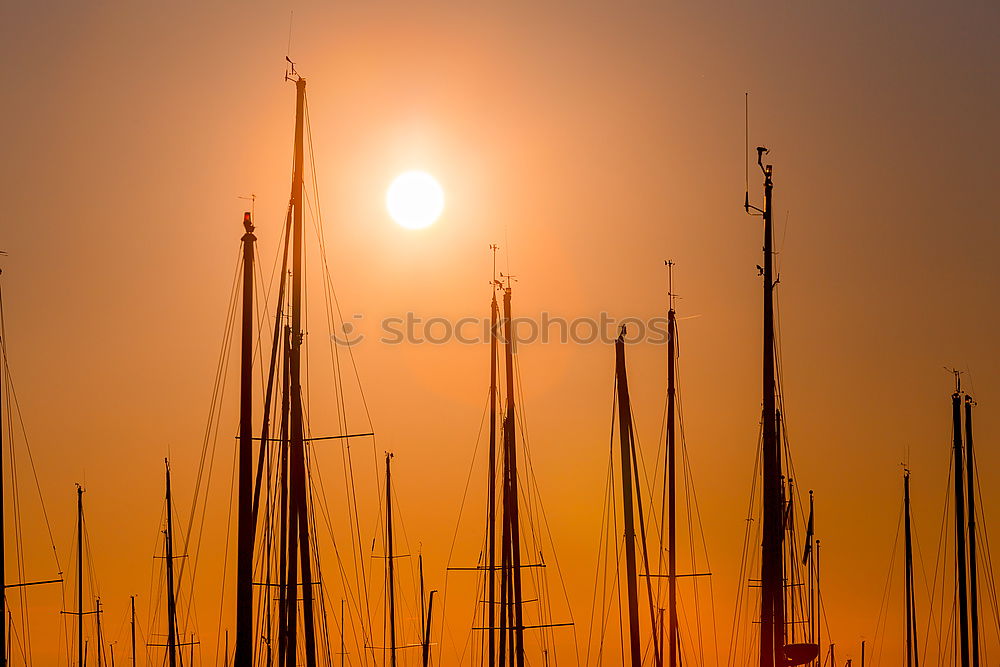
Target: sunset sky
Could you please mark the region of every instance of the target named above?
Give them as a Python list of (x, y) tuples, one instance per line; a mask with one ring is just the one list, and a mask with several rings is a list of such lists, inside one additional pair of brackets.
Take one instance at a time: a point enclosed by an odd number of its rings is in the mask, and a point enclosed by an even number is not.
[[(976, 434), (986, 522), (1000, 515), (1000, 490), (989, 483), (1000, 462), (1000, 362), (997, 357), (1000, 146), (1000, 4), (915, 2), (414, 2), (6, 2), (0, 9), (0, 67), (3, 73), (0, 245), (8, 357), (62, 568), (68, 569), (75, 534), (75, 482), (85, 483), (89, 534), (110, 637), (126, 655), (128, 595), (135, 594), (146, 624), (162, 502), (162, 459), (171, 456), (177, 502), (185, 521), (190, 507), (248, 194), (254, 194), (262, 274), (269, 277), (288, 200), (295, 88), (282, 80), (287, 53), (308, 81), (312, 141), (329, 263), (342, 313), (371, 335), (385, 317), (488, 317), (493, 243), (501, 270), (515, 274), (514, 314), (529, 317), (657, 317), (666, 312), (666, 258), (676, 261), (685, 429), (713, 568), (722, 665), (729, 637), (760, 412), (760, 221), (742, 211), (745, 183), (744, 94), (749, 91), (749, 143), (769, 147), (774, 173), (784, 397), (799, 487), (815, 489), (828, 619), (840, 658), (859, 657), (861, 640), (873, 641), (899, 515), (902, 461), (911, 467), (916, 527), (928, 567), (933, 567), (949, 470), (951, 367), (963, 369), (963, 386), (977, 399)], [(395, 484), (411, 545), (420, 542), (430, 585), (441, 589), (488, 387), (489, 357), (484, 345), (382, 344), (372, 335), (352, 350), (377, 440), (355, 445), (363, 535), (377, 533), (377, 456), (394, 451)], [(614, 370), (611, 344), (526, 343), (517, 350), (534, 467), (582, 643), (587, 635), (609, 442)], [(202, 664), (212, 664), (219, 631), (219, 581), (234, 442), (238, 374), (231, 366), (195, 602)], [(666, 347), (640, 343), (629, 348), (633, 403), (643, 449), (655, 455), (665, 387)], [(424, 169), (440, 181), (447, 201), (441, 220), (419, 231), (396, 225), (386, 212), (384, 194), (395, 175)], [(310, 355), (314, 433), (337, 428), (322, 414), (331, 397), (317, 256), (311, 255)], [(58, 664), (59, 591), (38, 589), (32, 631), (39, 664)], [(51, 578), (49, 541), (33, 495), (25, 492), (28, 578)], [(882, 664), (899, 663), (901, 602), (898, 565)], [(464, 639), (470, 619), (450, 608), (439, 656), (443, 665), (458, 664), (447, 633)], [(474, 556), (483, 529), (464, 517), (456, 550)], [(318, 455), (330, 486), (343, 487), (340, 452)], [(348, 369), (352, 415), (362, 429), (353, 371)], [(750, 199), (760, 198), (760, 172), (751, 165)], [(994, 618), (990, 652), (1000, 650)]]

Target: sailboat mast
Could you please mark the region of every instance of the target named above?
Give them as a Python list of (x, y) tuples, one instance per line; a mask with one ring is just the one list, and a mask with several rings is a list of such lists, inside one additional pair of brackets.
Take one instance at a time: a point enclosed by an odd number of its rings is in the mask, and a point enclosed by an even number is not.
[(434, 594), (438, 591), (432, 589), (429, 594), (429, 598), (425, 598), (425, 592), (422, 553), (418, 557), (418, 562), (420, 585), (421, 623), (421, 638), (422, 660), (422, 667), (429, 667), (430, 651), (429, 653)]
[[(496, 465), (497, 431), (497, 404), (498, 342), (497, 338), (498, 310), (495, 285), (494, 283), (491, 306), (490, 349), (490, 415), (488, 481), (488, 523), (487, 532), (488, 552), (486, 577), (487, 581), (488, 651), (488, 665), (492, 666), (496, 665), (496, 606), (495, 602), (496, 574)], [(495, 279), (495, 260), (496, 246), (492, 246), (494, 253), (494, 281)]]
[[(4, 477), (3, 436), (4, 426), (7, 422), (3, 417), (3, 406), (2, 399), (4, 391), (6, 378), (6, 361), (0, 358), (0, 583), (5, 583), (5, 514), (3, 489), (5, 488)], [(5, 595), (0, 593), (0, 667), (6, 667), (8, 658), (6, 646), (8, 640), (6, 622), (4, 622), (8, 615)], [(2, 314), (2, 303), (0, 303), (0, 314)]]
[(763, 507), (762, 532), (760, 639), (760, 667), (777, 667), (785, 665), (784, 646), (784, 600), (782, 546), (783, 530), (782, 513), (781, 448), (776, 425), (776, 390), (773, 299), (774, 280), (773, 276), (772, 165), (762, 165), (762, 156), (767, 150), (761, 147), (758, 151), (758, 162), (764, 174), (764, 207), (762, 212), (764, 223), (763, 265), (762, 269), (763, 283), (762, 446), (762, 499)]
[(629, 628), (629, 652), (632, 667), (641, 667), (642, 661), (639, 631), (638, 600), (635, 543), (636, 539), (633, 513), (632, 446), (632, 420), (625, 360), (624, 339), (625, 329), (623, 325), (620, 336), (616, 340), (615, 346), (616, 358), (616, 376), (622, 479), (622, 503), (624, 530), (625, 567)]
[(83, 635), (83, 618), (84, 614), (83, 609), (83, 508), (82, 499), (83, 491), (82, 487), (78, 483), (77, 488), (78, 503), (77, 522), (78, 541), (77, 539), (77, 562), (78, 604), (77, 608), (78, 624), (78, 667), (84, 667), (85, 649)]
[(135, 595), (130, 595), (130, 613), (131, 647), (131, 663), (132, 667), (136, 667), (136, 630), (135, 607)]
[(912, 554), (911, 518), (910, 501), (910, 474), (907, 469), (904, 473), (904, 520), (905, 560), (904, 567), (905, 589), (906, 649), (906, 667), (916, 667), (917, 656), (915, 652), (916, 644), (916, 627), (914, 589), (914, 580)]
[(506, 390), (506, 413), (503, 431), (504, 469), (504, 516), (506, 536), (509, 543), (503, 546), (509, 554), (509, 596), (508, 603), (512, 609), (509, 626), (513, 664), (517, 667), (524, 667), (522, 591), (521, 584), (521, 564), (516, 439), (515, 401), (513, 357), (514, 335), (511, 308), (511, 289), (509, 285), (504, 291), (503, 306), (504, 310)]
[(966, 533), (965, 510), (965, 497), (963, 473), (963, 454), (960, 387), (957, 385), (952, 397), (954, 474), (955, 518), (959, 629), (959, 654), (961, 667), (969, 667), (969, 638)]
[[(305, 667), (316, 667), (311, 561), (304, 447), (304, 414), (301, 375), (301, 350), (304, 339), (302, 316), (303, 280), (303, 193), (305, 78), (297, 77), (296, 82), (296, 111), (294, 157), (291, 201), (293, 209), (292, 320), (291, 343), (289, 361), (290, 385), (290, 452), (289, 571), (293, 570), (295, 559), (301, 559), (301, 577), (289, 577), (288, 586), (296, 588), (301, 580), (302, 619), (305, 642)], [(289, 622), (286, 659), (288, 667), (295, 667), (296, 656), (295, 643), (296, 633), (295, 616), (297, 595), (290, 595), (289, 600)]]
[(392, 454), (387, 452), (385, 456), (386, 512), (386, 534), (388, 585), (390, 652), (390, 667), (396, 667), (396, 634), (395, 611), (394, 552), (394, 542), (392, 520), (391, 467)]
[(972, 667), (979, 667), (979, 631), (976, 535), (975, 474), (973, 446), (972, 411), (974, 400), (970, 395), (966, 394), (965, 399), (965, 442), (966, 460), (968, 520), (969, 572), (969, 600), (971, 615), (971, 661)]
[(426, 622), (422, 644), (422, 667), (429, 667), (430, 653), (430, 647), (431, 629), (434, 597), (437, 590), (431, 590), (429, 594), (426, 613)]
[(165, 460), (166, 476), (166, 515), (165, 548), (167, 595), (167, 614), (168, 630), (167, 647), (169, 667), (177, 667), (177, 648), (176, 605), (173, 564), (174, 557), (173, 552), (173, 538), (172, 515), (171, 487), (169, 462)]
[(101, 627), (101, 602), (99, 596), (95, 600), (97, 650), (96, 651), (97, 663), (98, 667), (102, 667), (103, 663), (103, 643)]
[[(252, 586), (254, 544), (252, 434), (252, 407), (253, 341), (254, 249), (255, 235), (250, 212), (245, 212), (243, 222), (245, 233), (242, 238), (243, 250), (243, 284), (242, 307), (239, 440), (238, 461), (238, 519), (236, 609), (235, 667), (250, 667), (252, 660), (253, 591)], [(266, 446), (262, 440), (261, 447)]]
[(290, 403), (289, 399), (290, 387), (288, 364), (290, 356), (290, 325), (283, 326), (283, 351), (280, 432), (279, 502), (279, 528), (278, 583), (279, 597), (278, 620), (278, 667), (286, 667), (286, 654), (290, 636), (295, 634), (288, 629), (295, 627), (294, 616), (290, 616), (296, 607), (293, 603), (297, 596), (294, 580), (294, 558), (289, 564), (289, 549), (291, 541), (289, 495), (288, 491), (289, 483), (288, 467), (289, 463), (289, 421)]
[(677, 667), (678, 631), (677, 613), (676, 530), (676, 419), (676, 375), (675, 366), (677, 349), (676, 344), (676, 316), (674, 305), (672, 287), (672, 261), (668, 261), (668, 375), (666, 428), (667, 442), (667, 452), (668, 538), (668, 579), (669, 635), (669, 667)]

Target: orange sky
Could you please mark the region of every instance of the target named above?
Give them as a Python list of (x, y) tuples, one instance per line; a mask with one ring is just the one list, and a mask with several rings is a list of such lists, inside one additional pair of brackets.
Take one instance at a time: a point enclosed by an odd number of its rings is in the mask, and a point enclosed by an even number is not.
[[(924, 556), (933, 560), (947, 470), (950, 378), (941, 367), (959, 366), (978, 401), (977, 440), (982, 477), (998, 466), (997, 359), (996, 201), (1000, 58), (996, 4), (862, 3), (769, 2), (738, 5), (584, 2), (486, 4), (384, 1), (368, 3), (24, 3), (0, 7), (4, 158), (0, 163), (0, 239), (10, 361), (61, 560), (70, 559), (75, 482), (86, 482), (90, 537), (112, 634), (117, 633), (131, 592), (147, 597), (161, 500), (162, 458), (170, 452), (182, 512), (190, 503), (245, 202), (236, 197), (254, 192), (261, 252), (269, 269), (287, 200), (294, 94), (281, 77), (293, 7), (292, 55), (306, 77), (329, 257), (342, 309), (369, 322), (407, 312), (454, 317), (488, 315), (489, 243), (502, 244), (501, 263), (517, 275), (517, 314), (654, 316), (664, 308), (664, 258), (674, 258), (682, 328), (685, 425), (714, 567), (720, 633), (727, 640), (759, 412), (759, 221), (744, 216), (744, 91), (751, 90), (750, 145), (768, 145), (775, 171), (785, 397), (800, 484), (815, 489), (820, 507), (829, 620), (842, 657), (872, 638), (898, 515), (901, 463), (908, 448)], [(422, 543), (429, 571), (440, 585), (487, 388), (487, 352), (478, 346), (388, 346), (368, 341), (354, 351), (381, 450), (394, 449), (408, 535)], [(611, 346), (523, 345), (519, 358), (537, 476), (580, 624), (589, 616), (601, 499), (588, 491), (604, 483), (613, 375)], [(382, 194), (394, 175), (411, 167), (430, 170), (446, 188), (447, 208), (439, 223), (417, 232), (398, 228), (385, 213)], [(643, 443), (654, 448), (664, 385), (664, 347), (636, 346), (630, 350), (634, 402)], [(218, 590), (213, 581), (195, 593), (207, 665), (218, 627)], [(367, 454), (358, 483), (363, 505), (371, 512), (377, 488)], [(988, 518), (1000, 511), (1000, 494), (987, 484), (983, 509)], [(35, 625), (37, 655), (50, 655), (46, 622)], [(231, 457), (219, 454), (217, 486), (226, 485)], [(889, 664), (903, 633), (892, 630), (884, 659)], [(30, 521), (25, 535), (45, 547), (43, 529)], [(321, 292), (315, 292), (314, 328), (322, 330)], [(58, 607), (57, 593), (38, 592), (40, 604)], [(221, 512), (210, 526), (224, 540)]]

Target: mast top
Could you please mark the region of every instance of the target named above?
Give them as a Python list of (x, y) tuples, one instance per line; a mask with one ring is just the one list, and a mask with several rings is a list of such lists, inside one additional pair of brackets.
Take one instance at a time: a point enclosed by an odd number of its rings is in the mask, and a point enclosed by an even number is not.
[(287, 63), (284, 78), (285, 81), (293, 81), (298, 84), (300, 83), (304, 85), (305, 79), (296, 71), (294, 62), (286, 55), (285, 59)]
[(763, 155), (769, 154), (769, 149), (759, 145), (756, 150), (758, 154), (758, 164), (766, 178), (766, 184), (770, 184), (772, 168), (771, 164), (764, 165), (762, 161)]
[(252, 222), (251, 212), (244, 212), (243, 223), (245, 230), (247, 234), (251, 234), (254, 230), (254, 226)]
[(497, 278), (496, 261), (497, 263), (497, 252), (499, 248), (499, 244), (490, 244), (489, 247), (492, 253), (493, 265), (491, 284), (498, 285), (500, 284)]
[[(769, 164), (765, 166), (762, 159), (764, 155), (769, 154), (769, 149), (759, 145), (756, 150), (758, 155), (757, 163), (765, 177), (765, 191), (772, 186), (771, 175), (772, 169), (772, 165)], [(766, 212), (758, 207), (750, 204), (748, 188), (745, 195), (744, 207), (747, 214), (755, 216), (763, 216)]]
[(947, 371), (953, 374), (955, 381), (955, 390), (952, 396), (956, 396), (962, 393), (961, 384), (961, 376), (964, 372), (962, 370), (945, 367), (946, 372)]
[(508, 274), (506, 276), (503, 272), (499, 272), (499, 279), (494, 281), (498, 288), (503, 288), (505, 292), (510, 293), (512, 287), (512, 283), (516, 281), (516, 277)]
[(663, 261), (668, 270), (668, 304), (670, 313), (674, 311), (674, 300), (677, 295), (673, 294), (672, 283), (672, 270), (675, 263), (670, 259)]

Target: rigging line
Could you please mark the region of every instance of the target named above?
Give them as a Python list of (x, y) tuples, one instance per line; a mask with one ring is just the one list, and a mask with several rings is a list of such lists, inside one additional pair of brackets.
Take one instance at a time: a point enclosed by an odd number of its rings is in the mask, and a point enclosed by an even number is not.
[[(475, 443), (467, 477), (458, 511), (458, 517), (446, 561), (448, 569), (452, 566), (454, 553), (462, 517), (464, 513), (476, 459), (482, 439), (482, 435), (490, 408), (489, 389), (488, 391)], [(448, 572), (446, 568), (445, 580), (442, 597), (442, 619), (446, 618), (445, 613), (448, 597), (447, 593), (448, 581)], [(439, 641), (443, 646), (445, 631), (445, 623), (441, 622), (439, 632)], [(457, 650), (457, 646), (453, 647)]]
[(184, 544), (185, 551), (188, 551), (189, 544), (199, 497), (202, 486), (202, 478), (213, 431), (212, 427), (216, 420), (224, 389), (224, 380), (229, 353), (233, 324), (235, 317), (235, 306), (239, 275), (242, 264), (242, 249), (237, 254), (237, 259), (232, 282), (228, 310), (223, 331), (223, 338), (215, 375), (213, 382), (213, 387), (208, 418), (204, 435), (198, 473), (196, 477), (194, 499), (192, 503)]
[[(614, 514), (614, 451), (615, 415), (617, 407), (617, 374), (614, 374), (611, 411), (609, 432), (610, 436), (608, 448), (609, 455), (605, 487), (605, 501), (602, 509), (601, 530), (598, 547), (597, 560), (598, 566), (595, 573), (594, 593), (591, 604), (591, 613), (588, 626), (588, 643), (585, 664), (591, 664), (590, 657), (590, 647), (593, 636), (594, 618), (598, 597), (598, 589), (602, 589), (601, 600), (603, 606), (605, 598), (607, 575), (607, 550), (611, 540), (606, 536), (610, 529), (611, 514)], [(602, 606), (602, 622), (600, 639), (598, 643), (598, 656), (600, 657), (603, 645), (604, 632), (606, 623), (604, 611)], [(605, 568), (603, 578), (600, 566), (602, 553), (605, 557)]]
[[(309, 119), (309, 111), (307, 102), (306, 107), (306, 125), (309, 147), (311, 171), (316, 204), (316, 223), (320, 242), (323, 273), (326, 279), (325, 283), (329, 288), (329, 293), (338, 318), (340, 322), (344, 321), (343, 317), (333, 284), (332, 277), (327, 259), (325, 232), (322, 222), (322, 217), (319, 200), (317, 176), (315, 166), (315, 155), (313, 149), (311, 126)], [(361, 383), (356, 361), (351, 346), (348, 346), (348, 355), (352, 365), (369, 427), (373, 424), (365, 392)], [(373, 443), (372, 451), (377, 463), (377, 454)], [(346, 424), (346, 411), (344, 417)], [(341, 406), (342, 412), (345, 407)]]
[[(10, 481), (12, 492), (15, 538), (15, 551), (19, 581), (26, 581), (24, 557), (24, 546), (22, 524), (20, 494), (18, 493), (19, 479), (15, 453), (12, 411), (8, 410), (5, 416), (7, 429), (9, 436), (7, 441), (10, 464)], [(21, 603), (21, 611), (19, 615), (19, 621), (21, 625), (24, 647), (26, 651), (30, 651), (30, 643), (29, 622), (27, 610), (27, 592), (26, 587), (21, 587), (18, 593)], [(11, 405), (10, 396), (11, 379), (8, 372), (6, 376), (7, 381), (4, 386), (5, 397), (7, 404)], [(8, 622), (8, 619), (0, 619), (0, 622)], [(0, 459), (4, 453), (0, 451)], [(0, 494), (4, 489), (0, 488)]]
[[(306, 130), (309, 146), (311, 174), (316, 195), (316, 214), (313, 218), (319, 236), (322, 272), (324, 277), (324, 293), (327, 303), (329, 315), (334, 308), (339, 321), (343, 322), (343, 318), (332, 282), (327, 259), (326, 244), (319, 206), (318, 187), (316, 180), (315, 159), (308, 106), (306, 102), (305, 114)], [(354, 480), (353, 465), (349, 442), (343, 451), (349, 473), (351, 495), (348, 502), (353, 505), (355, 524), (352, 534), (352, 541), (356, 533), (357, 542), (354, 546), (355, 553), (359, 553), (361, 543), (360, 522), (357, 515), (356, 486)], [(338, 415), (342, 424), (346, 425), (347, 418), (343, 399), (344, 395), (341, 375), (339, 371), (339, 354), (331, 336), (328, 340), (335, 371), (335, 388), (342, 400), (338, 404)], [(370, 412), (352, 349), (348, 345), (348, 356), (351, 361), (365, 413), (370, 429), (374, 431)], [(365, 568), (363, 559), (357, 559), (361, 578), (365, 579)], [(377, 456), (374, 438), (372, 444), (372, 455), (377, 467)], [(308, 205), (311, 207), (307, 193), (303, 193)], [(328, 317), (328, 328), (332, 331), (331, 321)], [(370, 610), (367, 622), (371, 625)]]
[(877, 665), (882, 657), (891, 593), (891, 589), (898, 551), (899, 537), (903, 521), (903, 508), (901, 504), (897, 520), (897, 528), (895, 534), (889, 562), (889, 566), (884, 585), (876, 621), (873, 656)]
[[(685, 444), (682, 437), (682, 457), (682, 474), (685, 484), (685, 504), (687, 519), (689, 554), (693, 572), (698, 572), (695, 542), (693, 538), (694, 532), (691, 494), (693, 487), (693, 480), (691, 479), (689, 463)], [(694, 596), (694, 624), (697, 629), (696, 639), (699, 662), (704, 665), (704, 644), (701, 629), (701, 616), (700, 599), (698, 591), (698, 578), (694, 577), (692, 581)], [(689, 635), (693, 632), (689, 629)], [(691, 642), (693, 647), (695, 642)]]
[[(998, 636), (1000, 636), (1000, 605), (998, 605), (997, 594), (993, 570), (988, 527), (989, 523), (986, 517), (986, 507), (982, 494), (982, 486), (979, 474), (979, 466), (974, 464), (973, 469), (975, 480), (975, 488), (970, 491), (976, 494), (978, 500), (976, 505), (978, 514), (982, 520), (976, 522), (977, 534), (983, 538), (983, 554), (985, 558), (985, 570), (990, 576), (985, 577), (994, 619), (997, 626)], [(983, 647), (987, 646), (987, 642), (983, 642)]]
[(755, 452), (755, 460), (751, 479), (746, 524), (743, 543), (737, 590), (737, 596), (730, 636), (729, 665), (734, 665), (733, 660), (738, 654), (738, 645), (740, 637), (739, 629), (742, 616), (742, 609), (741, 602), (745, 601), (748, 606), (751, 602), (750, 596), (746, 594), (746, 588), (744, 584), (748, 578), (750, 570), (755, 564), (755, 553), (751, 546), (758, 531), (753, 517), (762, 451), (762, 433), (759, 427)]
[[(928, 581), (926, 569), (920, 546), (919, 537), (915, 522), (911, 516), (913, 542), (916, 549), (921, 570), (923, 577), (924, 590), (927, 595), (928, 604), (927, 606), (929, 622), (930, 623), (934, 613), (933, 604), (933, 595), (928, 585)], [(929, 632), (924, 635), (924, 656), (926, 656), (926, 647), (929, 640)], [(940, 644), (940, 636), (936, 639)], [(915, 648), (919, 650), (919, 646)]]
[[(701, 517), (697, 491), (691, 466), (686, 440), (680, 360), (675, 365), (675, 378), (678, 425), (681, 447), (682, 462), (685, 468), (685, 479), (690, 488), (694, 511), (701, 537), (702, 547), (706, 565), (706, 571), (711, 572), (711, 561), (703, 522)], [(716, 615), (713, 577), (708, 578), (712, 622), (713, 642), (715, 649), (715, 663), (719, 665), (718, 646), (718, 631)], [(693, 533), (689, 537), (693, 544), (694, 537)]]
[[(341, 556), (332, 521), (332, 516), (326, 503), (319, 503), (318, 506), (331, 539), (338, 568), (341, 578), (341, 583), (354, 612), (361, 618), (362, 612), (360, 597), (355, 597), (351, 588), (348, 576), (344, 566), (344, 560)], [(327, 497), (321, 471), (318, 466), (309, 471), (310, 484), (314, 484), (313, 473), (315, 473), (315, 483), (318, 488), (320, 497)], [(362, 643), (368, 643), (368, 636), (362, 623)]]
[[(647, 469), (641, 457), (642, 453), (641, 443), (635, 426), (636, 422), (635, 412), (630, 405), (630, 416), (633, 426), (633, 432), (632, 436), (633, 444), (633, 451), (637, 464), (633, 466), (636, 479), (636, 494), (639, 498), (641, 489), (640, 481), (645, 482), (646, 489), (646, 493), (650, 499), (655, 497), (653, 492), (654, 484), (650, 484), (649, 477), (646, 473)], [(654, 531), (656, 527), (655, 522), (656, 516), (655, 511), (651, 508), (650, 513), (653, 523)], [(639, 475), (640, 468), (643, 474)], [(647, 572), (650, 572), (647, 566)]]
[[(2, 285), (0, 285), (0, 355), (2, 355), (3, 369), (6, 380), (5, 390), (9, 393), (8, 405), (13, 406), (13, 410), (8, 409), (9, 420), (13, 418), (12, 412), (17, 413), (20, 428), (25, 449), (35, 483), (36, 490), (54, 557), (57, 572), (62, 573), (51, 525), (38, 477), (37, 470), (32, 453), (11, 370), (9, 364), (9, 357), (6, 343), (7, 337), (3, 301)], [(10, 447), (13, 448), (13, 431), (11, 427), (10, 434)]]
[[(521, 417), (520, 421), (522, 433), (522, 445), (525, 455), (524, 457), (529, 479), (524, 483), (533, 487), (537, 512), (540, 517), (540, 525), (544, 529), (550, 548), (553, 564), (560, 582), (564, 597), (566, 611), (571, 623), (570, 627), (573, 634), (577, 660), (579, 664), (579, 645), (576, 628), (569, 599), (568, 590), (553, 539), (549, 522), (542, 503), (540, 491), (538, 487), (530, 454), (529, 442), (526, 431), (525, 411), (522, 400), (520, 413)], [(514, 364), (516, 385), (522, 397), (521, 381), (519, 361), (515, 355)], [(540, 545), (542, 532), (535, 534), (533, 530), (533, 535)], [(529, 511), (528, 516), (529, 526), (533, 526), (534, 518)], [(529, 498), (533, 497), (529, 492)], [(543, 576), (542, 572), (537, 576)]]
[[(318, 478), (320, 466), (312, 463), (313, 455), (312, 449), (306, 448), (305, 453), (307, 466), (306, 470), (309, 500), (313, 506), (326, 507), (325, 495), (320, 494), (320, 502), (316, 501), (316, 483), (314, 479), (314, 472)], [(318, 588), (319, 607), (322, 620), (320, 624), (321, 640), (329, 662), (331, 649), (327, 619), (327, 610), (325, 604), (325, 578), (319, 577), (320, 584)], [(313, 540), (311, 547), (313, 559), (316, 565), (317, 574), (322, 572), (322, 562), (319, 544), (319, 533), (316, 518), (316, 511), (307, 514), (307, 519), (310, 523), (310, 529)]]
[[(226, 576), (229, 564), (230, 544), (232, 533), (231, 527), (233, 523), (233, 501), (238, 466), (238, 457), (234, 456), (231, 473), (226, 516), (227, 520), (226, 525), (230, 528), (225, 531), (226, 536), (222, 559), (222, 567), (221, 588), (219, 598), (219, 609), (216, 635), (214, 664), (219, 664), (220, 643), (223, 633), (223, 616), (225, 605), (225, 593), (230, 576)], [(188, 600), (186, 615), (190, 613), (190, 608), (193, 603), (193, 590)]]
[(601, 525), (598, 542), (596, 561), (594, 589), (591, 604), (591, 611), (588, 623), (588, 640), (585, 664), (591, 664), (591, 648), (594, 638), (595, 615), (598, 610), (598, 600), (601, 604), (599, 618), (601, 624), (597, 644), (597, 657), (599, 661), (603, 648), (603, 638), (606, 631), (607, 618), (604, 605), (607, 600), (607, 589), (609, 574), (608, 553), (611, 543), (611, 515), (614, 511), (613, 470), (613, 451), (609, 448), (608, 464), (605, 485), (604, 501), (602, 507)]
[[(950, 507), (951, 493), (950, 479), (952, 475), (953, 456), (949, 450), (947, 454), (947, 461), (948, 473), (946, 478), (941, 525), (939, 533), (930, 602), (933, 609), (938, 589), (938, 575), (941, 574), (941, 587), (940, 591), (941, 597), (939, 603), (943, 611), (945, 607), (944, 600), (946, 593), (945, 579), (947, 575), (941, 568), (947, 554), (948, 524), (948, 512)], [(940, 625), (944, 623), (944, 615), (934, 627), (938, 642), (938, 649), (939, 657), (945, 644), (943, 640)], [(929, 614), (925, 634), (925, 652), (922, 657), (925, 665), (931, 632), (932, 615)]]

